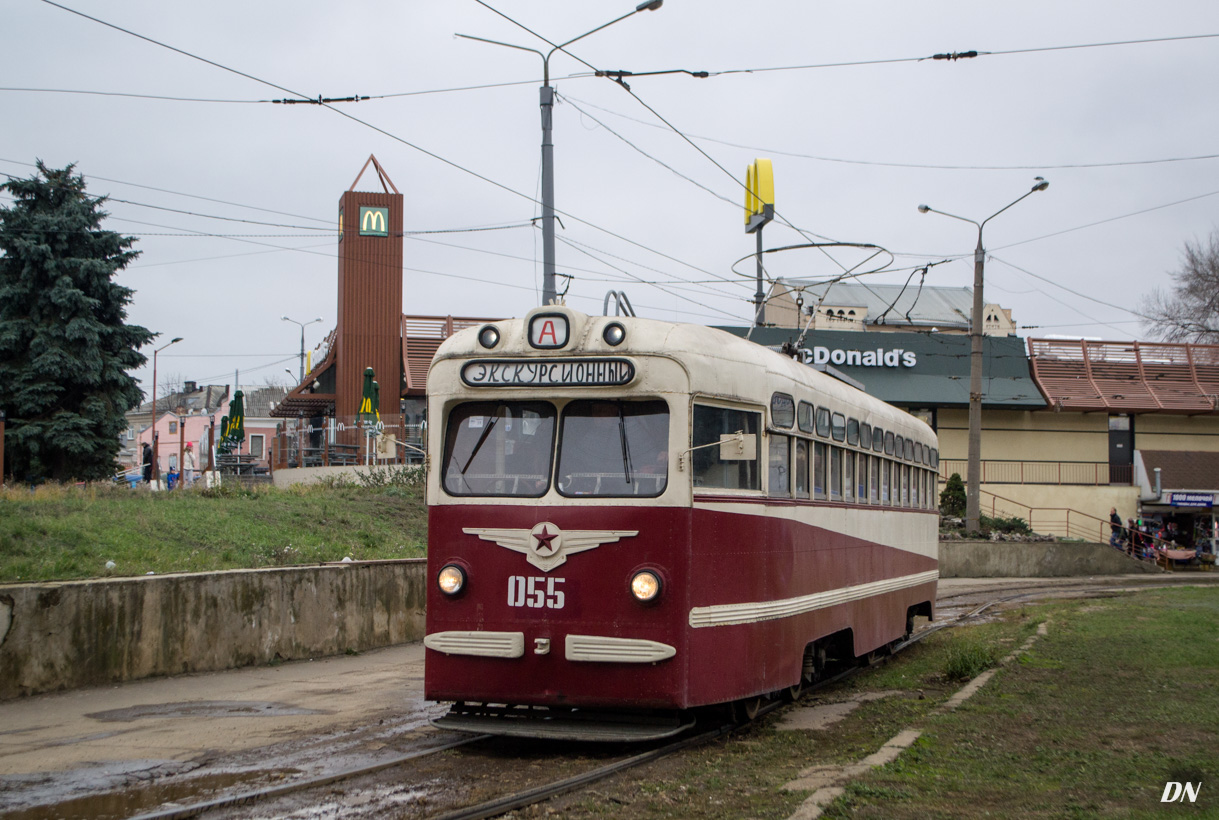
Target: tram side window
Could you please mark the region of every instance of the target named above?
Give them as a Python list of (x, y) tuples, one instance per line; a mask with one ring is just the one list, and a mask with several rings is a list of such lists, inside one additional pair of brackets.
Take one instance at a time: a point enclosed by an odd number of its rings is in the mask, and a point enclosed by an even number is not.
[(558, 462), (557, 484), (560, 494), (567, 496), (623, 497), (627, 496), (654, 497), (660, 495), (666, 490), (669, 458), (669, 414), (667, 404), (660, 400), (630, 402), (599, 400), (579, 400), (570, 403), (563, 409)]
[(816, 410), (816, 435), (829, 438), (831, 428), (829, 408), (819, 407)]
[(769, 437), (768, 470), (768, 495), (778, 497), (789, 497), (791, 492), (790, 485), (790, 437), (771, 433)]
[(809, 442), (798, 439), (795, 443), (795, 460), (793, 472), (795, 483), (795, 494), (797, 498), (807, 499), (810, 497), (809, 486)]
[(882, 428), (877, 427), (873, 429), (872, 436), (872, 450), (877, 453), (883, 452), (884, 448), (884, 438), (885, 434)]
[(826, 464), (827, 460), (826, 453), (827, 445), (817, 441), (814, 445), (813, 483), (814, 497), (823, 500), (827, 497)]
[(894, 434), (891, 432), (885, 432), (884, 437), (884, 453), (890, 456), (894, 454)]
[(870, 472), (869, 489), (870, 491), (869, 496), (872, 504), (877, 504), (880, 500), (880, 458), (872, 455), (869, 459), (871, 465)]
[(842, 449), (835, 447), (829, 447), (830, 500), (838, 501), (842, 501)]
[(806, 401), (800, 401), (798, 405), (797, 419), (798, 427), (801, 432), (810, 433), (814, 432), (814, 406)]
[(541, 497), (549, 488), (555, 426), (555, 408), (547, 402), (472, 402), (456, 406), (450, 413), (446, 430), (442, 482), (447, 493), (458, 496), (502, 496)]
[(888, 459), (880, 459), (883, 469), (880, 487), (882, 504), (888, 505), (890, 501), (891, 463)]
[(831, 433), (833, 439), (840, 442), (844, 441), (846, 437), (846, 420), (844, 415), (840, 413), (833, 413), (831, 417), (832, 420)]
[(872, 428), (870, 424), (864, 423), (859, 426), (860, 440), (860, 446), (865, 450), (870, 450), (872, 447)]
[(867, 503), (868, 499), (868, 464), (870, 460), (867, 455), (858, 455), (857, 480), (857, 498), (860, 503)]
[(894, 506), (900, 506), (901, 502), (901, 465), (894, 461), (892, 464), (891, 489), (891, 501)]
[(854, 500), (855, 469), (856, 461), (854, 452), (847, 450), (843, 450), (843, 498), (848, 502)]
[(910, 499), (909, 497), (910, 467), (907, 465), (901, 465), (901, 502), (902, 506), (909, 506)]
[(693, 412), (692, 446), (696, 448), (691, 453), (695, 487), (760, 490), (759, 448), (756, 444), (751, 458), (721, 458), (721, 447), (717, 446), (723, 436), (729, 436), (741, 431), (759, 441), (760, 413), (728, 408), (713, 407), (695, 404)]
[(911, 477), (911, 506), (917, 508), (921, 507), (921, 501), (920, 488), (922, 471), (919, 468), (913, 467)]

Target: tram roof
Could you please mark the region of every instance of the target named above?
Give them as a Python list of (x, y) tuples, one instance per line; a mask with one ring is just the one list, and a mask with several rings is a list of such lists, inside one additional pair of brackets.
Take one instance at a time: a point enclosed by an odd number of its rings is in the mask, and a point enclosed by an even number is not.
[[(771, 390), (792, 390), (773, 386), (767, 390), (759, 390), (757, 384), (760, 367), (779, 379), (802, 383), (818, 393), (817, 397), (805, 395), (794, 398), (817, 401), (834, 397), (861, 410), (870, 410), (882, 416), (898, 413), (916, 428), (926, 428), (923, 422), (888, 404), (883, 397), (864, 391), (782, 355), (739, 337), (744, 334), (725, 333), (723, 329), (699, 325), (629, 317), (589, 316), (566, 307), (533, 309), (524, 317), (491, 322), (504, 332), (503, 356), (527, 357), (552, 355), (557, 351), (531, 350), (525, 343), (525, 329), (531, 316), (547, 312), (564, 312), (573, 318), (573, 346), (563, 351), (618, 356), (662, 355), (682, 361), (691, 377), (695, 392), (725, 392), (768, 404)], [(433, 366), (446, 359), (470, 357), (492, 357), (496, 354), (482, 348), (477, 340), (478, 328), (470, 328), (454, 335), (442, 344), (433, 361)], [(601, 342), (601, 328), (612, 322), (621, 322), (627, 329), (627, 337), (620, 347), (610, 347)]]

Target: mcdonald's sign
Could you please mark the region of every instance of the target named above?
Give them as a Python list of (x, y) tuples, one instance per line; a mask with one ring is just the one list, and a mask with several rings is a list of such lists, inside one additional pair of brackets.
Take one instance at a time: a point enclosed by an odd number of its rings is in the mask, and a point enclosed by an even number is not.
[(768, 159), (756, 159), (747, 169), (745, 209), (746, 233), (754, 233), (774, 218), (774, 184), (772, 162)]
[(388, 236), (389, 209), (385, 207), (373, 207), (361, 206), (359, 216), (359, 236)]

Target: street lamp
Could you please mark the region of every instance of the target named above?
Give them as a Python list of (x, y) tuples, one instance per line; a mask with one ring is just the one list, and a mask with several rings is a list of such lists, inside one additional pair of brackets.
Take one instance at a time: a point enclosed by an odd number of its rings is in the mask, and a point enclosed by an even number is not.
[(553, 91), (549, 81), (549, 60), (555, 51), (564, 50), (566, 46), (604, 29), (641, 11), (655, 11), (661, 7), (663, 0), (647, 0), (637, 5), (635, 9), (600, 26), (555, 46), (545, 54), (540, 50), (493, 40), (456, 33), (457, 37), (537, 53), (543, 59), (544, 83), (540, 90), (540, 99), (542, 134), (542, 219), (543, 241), (543, 305), (551, 304), (557, 297), (555, 278), (554, 197), (552, 125)]
[(971, 339), (969, 417), (967, 485), (966, 532), (976, 532), (980, 529), (981, 436), (982, 365), (983, 313), (984, 308), (983, 291), (984, 260), (983, 229), (986, 223), (1033, 193), (1046, 190), (1049, 184), (1043, 177), (1036, 177), (1036, 181), (1030, 190), (1006, 206), (980, 222), (934, 209), (924, 204), (917, 206), (920, 213), (932, 212), (973, 224), (978, 228), (978, 237), (974, 257), (974, 275), (973, 304), (970, 335)]
[(182, 337), (176, 337), (163, 346), (154, 350), (152, 417), (152, 445), (153, 453), (152, 478), (154, 482), (159, 481), (158, 444), (158, 437), (156, 427), (157, 419), (156, 415), (157, 385), (157, 357), (159, 353), (168, 347), (181, 341)]
[(309, 325), (324, 321), (321, 317), (303, 323), (285, 316), (281, 316), (281, 320), (291, 322), (297, 324), (301, 329), (300, 360), (300, 373), (298, 382), (303, 382), (305, 373), (304, 372), (305, 353), (304, 338), (304, 328)]

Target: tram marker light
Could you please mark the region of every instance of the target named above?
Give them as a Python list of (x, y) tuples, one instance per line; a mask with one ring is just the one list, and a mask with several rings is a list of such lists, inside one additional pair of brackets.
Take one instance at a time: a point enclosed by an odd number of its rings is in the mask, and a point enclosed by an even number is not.
[(449, 564), (442, 568), (438, 575), (437, 582), (441, 591), (447, 595), (452, 596), (458, 594), (464, 587), (466, 579), (464, 570), (460, 567), (453, 564)]
[(626, 333), (625, 328), (620, 323), (614, 322), (606, 326), (603, 332), (603, 338), (606, 343), (611, 346), (618, 346), (624, 341)]
[(490, 325), (486, 325), (479, 331), (478, 340), (482, 346), (489, 349), (493, 348), (500, 342), (500, 335), (498, 329)]
[(659, 596), (661, 589), (661, 580), (657, 574), (647, 569), (634, 574), (630, 585), (632, 594), (638, 601), (646, 603), (654, 600)]

